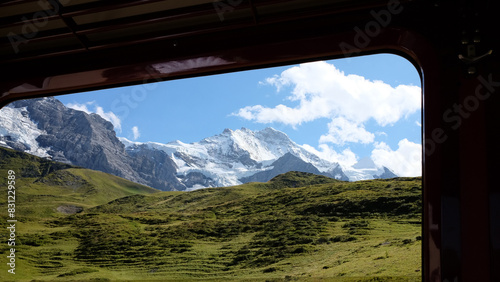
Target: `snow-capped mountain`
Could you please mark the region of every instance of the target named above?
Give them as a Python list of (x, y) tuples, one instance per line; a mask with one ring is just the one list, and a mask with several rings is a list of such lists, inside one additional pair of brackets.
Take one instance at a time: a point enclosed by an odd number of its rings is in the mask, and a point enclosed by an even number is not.
[(256, 132), (245, 128), (236, 130), (226, 129), (220, 134), (189, 144), (177, 140), (166, 144), (151, 142), (140, 143), (116, 137), (112, 124), (95, 114), (89, 114), (66, 107), (55, 98), (44, 98), (16, 102), (0, 110), (0, 146), (7, 147), (79, 166), (111, 173), (133, 181), (163, 190), (189, 190), (207, 187), (230, 186), (252, 181), (267, 181), (278, 174), (293, 170), (322, 174), (340, 180), (354, 180), (397, 177), (386, 167), (378, 167), (370, 160), (361, 160), (353, 168), (343, 168), (337, 163), (323, 159), (294, 142), (284, 133), (270, 127)]
[(345, 174), (346, 174), (350, 181), (355, 181), (382, 178), (380, 179), (398, 177), (391, 170), (386, 167), (380, 167), (375, 164), (371, 158), (366, 157), (359, 160), (356, 164), (349, 168), (344, 168), (343, 170)]
[[(216, 186), (228, 186), (240, 184), (251, 179), (266, 181), (270, 179), (262, 178), (251, 178), (251, 176), (261, 172), (276, 169), (276, 161), (287, 154), (295, 156), (303, 162), (315, 167), (318, 172), (323, 172), (327, 175), (341, 180), (348, 180), (346, 176), (341, 172), (331, 176), (326, 171), (332, 171), (339, 167), (338, 163), (334, 163), (320, 158), (305, 149), (294, 142), (284, 133), (268, 127), (257, 132), (244, 128), (237, 130), (225, 129), (221, 134), (206, 138), (198, 142), (187, 144), (180, 141), (176, 141), (165, 144), (150, 142), (143, 143), (133, 142), (124, 138), (119, 138), (125, 145), (127, 151), (134, 152), (145, 146), (151, 149), (163, 151), (174, 161), (178, 168), (177, 173), (181, 178), (181, 182), (186, 179), (190, 179), (189, 174), (195, 172), (200, 173), (212, 180), (211, 185)], [(200, 183), (195, 188), (204, 185)]]

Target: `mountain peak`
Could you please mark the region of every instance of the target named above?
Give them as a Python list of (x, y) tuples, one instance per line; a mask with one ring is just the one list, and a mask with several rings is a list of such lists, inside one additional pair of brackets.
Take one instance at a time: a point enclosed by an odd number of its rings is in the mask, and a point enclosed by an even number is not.
[(277, 130), (271, 127), (268, 127), (264, 129), (257, 132), (256, 133), (259, 137), (267, 139), (272, 139), (279, 140), (282, 142), (292, 142), (288, 136), (288, 135), (283, 132)]
[(244, 127), (242, 127), (239, 129), (234, 130), (229, 128), (225, 128), (222, 133), (222, 135), (230, 135), (239, 134), (252, 135), (267, 136), (274, 137), (279, 136), (282, 138), (286, 137), (288, 140), (288, 136), (285, 133), (275, 129), (271, 127), (267, 127), (261, 130), (252, 130), (248, 128)]
[(275, 129), (271, 127), (267, 127), (263, 129), (259, 132), (261, 132), (269, 134), (275, 134), (286, 135), (285, 133)]
[(374, 168), (378, 167), (376, 165), (370, 157), (363, 157), (365, 158), (361, 158), (357, 163), (353, 165), (353, 168), (358, 169)]
[(272, 127), (266, 127), (266, 128), (261, 131), (272, 132), (278, 132), (283, 133), (277, 130)]
[(253, 133), (253, 131), (245, 127), (241, 127), (241, 129), (240, 129), (242, 132)]

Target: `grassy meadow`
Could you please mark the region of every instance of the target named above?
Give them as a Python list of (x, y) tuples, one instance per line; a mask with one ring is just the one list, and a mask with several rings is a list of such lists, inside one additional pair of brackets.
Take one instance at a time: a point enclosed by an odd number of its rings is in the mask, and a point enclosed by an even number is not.
[[(0, 185), (5, 196), (0, 197), (0, 221), (7, 227), (7, 171), (16, 171), (16, 275), (8, 273), (7, 256), (10, 252), (6, 242), (0, 246), (1, 256), (0, 281), (112, 281), (116, 280), (231, 281), (421, 281), (421, 178), (413, 178), (345, 182), (306, 173), (290, 172), (276, 177), (267, 183), (250, 183), (233, 187), (203, 189), (190, 192), (163, 192), (103, 173), (56, 163), (6, 149), (0, 149)], [(2, 228), (0, 236), (7, 239), (9, 235), (7, 228)]]

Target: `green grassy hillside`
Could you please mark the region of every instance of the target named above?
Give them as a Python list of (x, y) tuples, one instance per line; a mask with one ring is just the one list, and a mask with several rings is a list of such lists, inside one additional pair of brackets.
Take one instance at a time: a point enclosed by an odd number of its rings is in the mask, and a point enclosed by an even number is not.
[[(22, 160), (39, 172), (35, 175), (22, 177), (23, 165), (14, 157), (11, 163), (0, 163), (0, 173), (6, 177), (8, 169), (18, 170), (16, 211), (19, 227), (16, 246), (17, 264), (15, 278), (5, 270), (0, 272), (0, 280), (98, 281), (117, 280), (165, 280), (182, 281), (203, 280), (222, 281), (259, 280), (282, 281), (370, 281), (419, 281), (421, 266), (421, 178), (343, 182), (311, 174), (292, 172), (278, 176), (267, 183), (251, 183), (234, 187), (204, 189), (191, 192), (161, 192), (104, 174), (82, 169), (63, 167), (51, 170), (39, 160)], [(4, 259), (8, 253), (6, 244), (1, 255)], [(4, 198), (0, 208), (6, 210)], [(7, 220), (2, 211), (1, 221)], [(77, 213), (73, 207), (80, 207)]]
[[(45, 218), (67, 213), (73, 213), (87, 208), (106, 203), (114, 199), (137, 194), (147, 194), (159, 192), (158, 190), (142, 185), (131, 182), (115, 176), (100, 172), (76, 167), (43, 159), (27, 154), (3, 148), (0, 148), (0, 181), (1, 187), (7, 187), (8, 170), (15, 171), (17, 216), (26, 220)], [(7, 197), (0, 197), (0, 203), (5, 204)], [(0, 216), (7, 216), (4, 212)]]

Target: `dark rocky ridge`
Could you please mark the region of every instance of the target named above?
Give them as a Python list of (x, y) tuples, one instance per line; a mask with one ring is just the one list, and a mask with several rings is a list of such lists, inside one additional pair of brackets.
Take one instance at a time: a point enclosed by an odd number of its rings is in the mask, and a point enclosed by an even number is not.
[(139, 176), (147, 182), (150, 187), (162, 187), (161, 190), (183, 190), (187, 187), (179, 181), (176, 176), (177, 168), (176, 164), (173, 161), (165, 152), (149, 148), (145, 145), (140, 145), (127, 148), (126, 151), (132, 160), (131, 167), (139, 173)]
[(374, 178), (386, 179), (398, 177), (398, 176), (391, 171), (391, 170), (386, 167), (383, 167), (384, 171), (382, 174), (378, 175), (374, 175)]
[[(136, 154), (127, 152), (124, 146), (117, 137), (112, 124), (96, 114), (90, 114), (65, 107), (61, 102), (54, 98), (45, 98), (17, 101), (11, 105), (15, 107), (26, 107), (31, 120), (37, 124), (38, 128), (44, 130), (46, 134), (41, 135), (36, 139), (40, 146), (52, 148), (48, 153), (53, 160), (100, 171), (112, 174), (142, 184), (162, 190), (184, 190), (185, 186), (178, 181), (175, 176), (176, 167), (172, 160), (162, 152), (150, 149), (146, 149)], [(163, 165), (157, 165), (149, 160), (153, 156), (160, 160)]]
[(265, 182), (269, 181), (278, 175), (286, 173), (290, 171), (295, 171), (299, 172), (310, 173), (318, 175), (323, 175), (331, 178), (335, 178), (339, 180), (347, 181), (348, 179), (339, 166), (328, 172), (324, 173), (321, 172), (313, 165), (304, 161), (298, 157), (290, 153), (287, 153), (271, 164), (272, 169), (260, 172), (257, 173), (248, 177), (244, 177), (238, 180), (244, 183), (251, 182)]
[(332, 168), (326, 172), (322, 173), (321, 174), (325, 176), (339, 180), (345, 181), (349, 181), (349, 180), (348, 176), (347, 176), (339, 165), (336, 165), (338, 166)]

